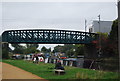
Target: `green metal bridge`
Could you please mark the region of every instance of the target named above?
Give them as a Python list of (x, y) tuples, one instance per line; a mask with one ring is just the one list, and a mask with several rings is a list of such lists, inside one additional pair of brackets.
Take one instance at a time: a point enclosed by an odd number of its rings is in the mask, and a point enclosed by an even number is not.
[(98, 34), (85, 32), (76, 31), (60, 30), (52, 30), (41, 29), (37, 30), (12, 30), (3, 32), (2, 37), (2, 42), (15, 43), (33, 43), (44, 44), (42, 43), (49, 44), (86, 44), (90, 43), (95, 40), (97, 40), (98, 36)]

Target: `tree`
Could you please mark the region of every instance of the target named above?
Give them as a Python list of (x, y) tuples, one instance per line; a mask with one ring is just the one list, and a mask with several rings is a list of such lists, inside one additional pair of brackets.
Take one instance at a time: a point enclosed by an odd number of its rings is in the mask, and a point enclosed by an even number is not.
[(49, 48), (47, 49), (44, 45), (41, 49), (41, 52), (48, 53), (52, 52), (51, 51), (51, 48)]
[(41, 52), (37, 49), (39, 45), (37, 44), (26, 44), (26, 46), (23, 46), (19, 44), (12, 44), (12, 45), (14, 48), (13, 53), (17, 54), (16, 53), (22, 54), (26, 54), (38, 52)]
[(70, 56), (75, 56), (75, 54), (74, 49), (68, 49), (70, 50), (66, 50), (65, 54), (67, 55), (65, 56), (72, 57)]
[(64, 44), (64, 46), (61, 46), (59, 45), (55, 47), (54, 48), (53, 52), (56, 53), (54, 52), (59, 52), (67, 54), (65, 55), (69, 57), (73, 56), (77, 57), (79, 55), (84, 55), (84, 51), (85, 51), (84, 49), (84, 45), (78, 44), (75, 45), (71, 44)]
[(24, 46), (23, 46), (19, 44), (11, 44), (14, 48), (13, 53), (15, 54), (20, 53), (18, 54), (23, 54), (24, 52), (24, 48), (25, 50)]
[(26, 44), (27, 49), (28, 48), (32, 48), (33, 47), (37, 49), (39, 46), (38, 44)]
[(36, 53), (41, 52), (37, 49), (39, 45), (37, 44), (26, 44), (26, 47), (24, 51), (24, 54), (34, 53), (38, 52)]
[(55, 47), (54, 48), (53, 52), (55, 53), (56, 52), (63, 52), (63, 48), (64, 46), (59, 45)]
[(71, 50), (72, 49), (73, 50), (74, 49), (74, 45), (72, 44), (64, 44), (63, 51), (65, 54), (66, 50)]
[(113, 21), (112, 29), (109, 36), (109, 40), (111, 41), (118, 42), (118, 19), (114, 20), (116, 21)]
[(118, 20), (117, 18), (114, 22), (113, 20), (112, 30), (111, 30), (108, 40), (109, 38), (109, 42), (111, 49), (112, 53), (113, 51), (114, 56), (117, 56), (118, 58)]
[[(102, 55), (102, 57), (113, 57), (118, 56), (118, 20), (117, 18), (114, 22), (113, 20), (113, 23), (110, 34), (109, 35), (105, 33), (99, 33), (101, 37), (101, 47), (102, 51), (101, 49)], [(96, 48), (100, 49), (99, 48), (99, 41), (96, 41)]]
[[(108, 40), (109, 42), (108, 38), (108, 34), (106, 33), (98, 33), (102, 36), (100, 37), (101, 39), (100, 43), (101, 41), (100, 45), (101, 43), (101, 52), (100, 50), (101, 54), (101, 57), (109, 57), (110, 53), (109, 54), (108, 56), (108, 51), (109, 53), (108, 48), (109, 48), (108, 45), (109, 47)], [(98, 52), (99, 55), (99, 41), (97, 46)]]
[(75, 47), (76, 48), (75, 52), (75, 56), (82, 55), (84, 55), (85, 51), (84, 48), (85, 50), (84, 45), (80, 44), (76, 44)]
[(49, 54), (51, 52), (51, 48), (49, 48), (48, 50)]

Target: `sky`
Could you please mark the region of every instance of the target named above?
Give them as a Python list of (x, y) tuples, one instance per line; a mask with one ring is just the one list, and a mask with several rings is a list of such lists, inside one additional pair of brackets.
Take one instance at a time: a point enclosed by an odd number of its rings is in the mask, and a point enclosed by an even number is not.
[[(0, 13), (2, 13), (2, 15), (0, 15), (0, 25), (1, 29), (0, 30), (0, 34), (6, 30), (10, 30), (25, 29), (56, 29), (67, 30), (71, 30), (84, 31), (85, 29), (85, 18), (87, 21), (87, 31), (93, 20), (98, 20), (98, 15), (101, 15), (101, 21), (111, 21), (115, 20), (118, 16), (117, 11), (116, 1), (112, 0), (105, 0), (101, 0), (104, 2), (98, 2), (93, 0), (90, 2), (88, 2), (85, 0), (86, 2), (85, 2), (82, 0), (63, 0), (56, 0), (58, 1), (51, 0), (51, 2), (46, 2), (49, 0), (42, 1), (44, 0), (39, 0), (42, 2), (40, 2), (36, 0), (35, 1), (31, 0), (24, 0), (27, 2), (18, 2), (14, 2), (14, 0), (9, 0), (12, 2), (8, 2), (8, 0), (4, 0), (1, 4), (0, 2)], [(56, 46), (56, 44), (47, 44), (46, 47), (52, 47)], [(41, 44), (39, 48), (40, 48), (45, 44)]]
[(116, 1), (117, 2), (119, 0), (0, 0), (3, 2), (115, 2)]

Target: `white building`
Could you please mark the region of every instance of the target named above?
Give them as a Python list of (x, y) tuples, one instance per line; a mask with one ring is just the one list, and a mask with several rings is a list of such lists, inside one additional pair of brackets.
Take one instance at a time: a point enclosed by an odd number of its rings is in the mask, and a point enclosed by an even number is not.
[(89, 27), (89, 32), (94, 33), (99, 32), (106, 33), (110, 33), (112, 27), (113, 21), (100, 21), (100, 31), (99, 28), (99, 21), (93, 21), (92, 25), (93, 26)]

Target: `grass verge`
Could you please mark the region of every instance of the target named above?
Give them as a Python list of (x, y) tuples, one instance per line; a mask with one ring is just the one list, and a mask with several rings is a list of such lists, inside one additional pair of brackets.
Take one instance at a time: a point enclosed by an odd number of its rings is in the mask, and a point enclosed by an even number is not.
[(49, 80), (52, 79), (50, 80), (57, 79), (118, 79), (118, 73), (111, 72), (107, 72), (95, 70), (85, 69), (75, 67), (65, 66), (65, 68), (66, 74), (62, 75), (55, 75), (53, 71), (54, 70), (49, 68), (54, 68), (54, 64), (46, 63), (46, 64), (44, 63), (34, 64), (31, 62), (26, 61), (22, 60), (3, 60), (3, 62), (13, 65), (27, 71), (32, 73), (36, 75)]

